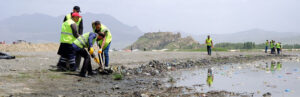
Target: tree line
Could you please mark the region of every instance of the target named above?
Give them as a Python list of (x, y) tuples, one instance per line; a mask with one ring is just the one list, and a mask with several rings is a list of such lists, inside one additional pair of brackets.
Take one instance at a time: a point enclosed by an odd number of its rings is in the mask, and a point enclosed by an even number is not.
[[(264, 49), (265, 47), (265, 43), (255, 44), (255, 42), (246, 42), (242, 43), (218, 43), (213, 46), (217, 48), (232, 49)], [(282, 48), (285, 49), (300, 49), (300, 44), (282, 44)]]

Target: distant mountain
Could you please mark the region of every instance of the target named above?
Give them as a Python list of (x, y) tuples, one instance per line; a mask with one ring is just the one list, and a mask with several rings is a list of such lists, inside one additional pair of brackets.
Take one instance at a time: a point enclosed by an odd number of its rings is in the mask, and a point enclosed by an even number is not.
[[(283, 42), (290, 44), (291, 39), (292, 40), (296, 43), (300, 43), (300, 39), (297, 39), (300, 37), (300, 33), (292, 32), (284, 32), (268, 31), (260, 29), (250, 29), (252, 30), (243, 31), (235, 33), (229, 34), (223, 34), (211, 35), (212, 39), (213, 39), (214, 43), (229, 42), (236, 43), (241, 42), (245, 42), (249, 41), (257, 43), (263, 43), (267, 40), (273, 40)], [(204, 43), (205, 39), (206, 39), (206, 35), (201, 35), (202, 39), (198, 38), (196, 38), (200, 43)], [(199, 37), (198, 35), (197, 37)]]
[(182, 38), (180, 33), (174, 34), (171, 32), (154, 32), (150, 33), (146, 33), (142, 36), (138, 38), (138, 40), (131, 45), (126, 48), (129, 49), (132, 47), (134, 49), (141, 49), (141, 50), (145, 48), (146, 49), (192, 49), (199, 48), (200, 46), (200, 44), (196, 41), (190, 36), (189, 36)]
[[(64, 16), (53, 17), (48, 15), (36, 13), (37, 14), (23, 14), (25, 15), (11, 17), (0, 21), (0, 33), (2, 34), (0, 37), (0, 41), (4, 40), (10, 42), (17, 40), (24, 40), (29, 41), (34, 43), (47, 42), (59, 42), (60, 35), (61, 29), (61, 25), (63, 21)], [(100, 21), (107, 26), (111, 31), (112, 36), (113, 38), (112, 43), (112, 47), (110, 48), (115, 48), (120, 49), (134, 42), (137, 38), (143, 34), (141, 30), (137, 27), (132, 27), (125, 24), (121, 22), (113, 17), (109, 15), (104, 14), (100, 14), (86, 13), (87, 14), (82, 14), (83, 18), (84, 28), (84, 33), (87, 32), (92, 31), (91, 22), (95, 20), (99, 20)]]

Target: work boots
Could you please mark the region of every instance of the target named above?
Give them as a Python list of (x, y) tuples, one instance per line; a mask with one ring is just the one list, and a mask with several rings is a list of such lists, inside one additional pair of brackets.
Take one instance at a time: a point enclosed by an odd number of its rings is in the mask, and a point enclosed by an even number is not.
[(93, 71), (92, 72), (88, 72), (88, 74), (80, 72), (79, 76), (82, 77), (90, 77), (98, 74), (96, 73), (98, 72)]
[(59, 61), (57, 64), (57, 71), (67, 71), (68, 70), (65, 63)]

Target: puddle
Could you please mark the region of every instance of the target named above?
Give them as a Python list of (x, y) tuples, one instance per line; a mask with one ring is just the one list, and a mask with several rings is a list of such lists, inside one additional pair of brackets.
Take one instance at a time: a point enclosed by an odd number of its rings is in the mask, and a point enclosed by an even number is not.
[(273, 61), (265, 62), (259, 61), (261, 62), (256, 62), (244, 64), (238, 64), (218, 66), (212, 67), (212, 74), (209, 74), (208, 71), (209, 68), (205, 68), (190, 70), (185, 70), (170, 72), (174, 80), (175, 78), (175, 83), (166, 85), (169, 87), (171, 86), (183, 87), (181, 86), (192, 88), (194, 91), (185, 91), (185, 93), (200, 92), (206, 92), (214, 90), (220, 91), (223, 90), (232, 92), (245, 93), (253, 93), (253, 97), (260, 97), (267, 92), (271, 93), (272, 97), (297, 97), (300, 93), (300, 74), (299, 70), (300, 66), (300, 62), (287, 61), (283, 62), (277, 62)]

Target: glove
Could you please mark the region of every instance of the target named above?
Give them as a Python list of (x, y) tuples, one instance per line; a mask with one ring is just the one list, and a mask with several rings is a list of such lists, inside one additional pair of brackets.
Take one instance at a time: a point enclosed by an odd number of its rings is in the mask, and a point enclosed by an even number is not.
[(102, 54), (102, 49), (99, 49), (98, 52), (100, 54)]
[(89, 50), (90, 55), (92, 55), (94, 53), (94, 49), (91, 47)]
[(100, 64), (100, 62), (98, 58), (94, 58), (95, 62), (98, 64)]

